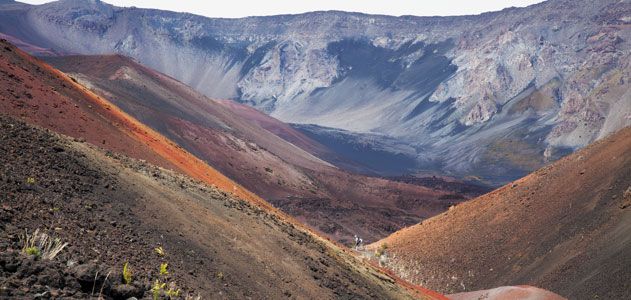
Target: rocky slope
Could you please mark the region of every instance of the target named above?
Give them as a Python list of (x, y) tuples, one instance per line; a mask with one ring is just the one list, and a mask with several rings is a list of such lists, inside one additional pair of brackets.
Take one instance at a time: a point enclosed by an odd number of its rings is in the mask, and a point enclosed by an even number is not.
[[(278, 215), (198, 181), (161, 168), (58, 135), (5, 116), (0, 116), (0, 189), (4, 195), (0, 209), (0, 299), (42, 298), (87, 299), (92, 295), (110, 299), (127, 299), (132, 296), (142, 299), (153, 299), (151, 288), (156, 280), (174, 285), (180, 292), (180, 296), (160, 299), (184, 299), (187, 295), (204, 299), (268, 299), (291, 298), (354, 299), (378, 298), (383, 299), (443, 299), (439, 294), (406, 287), (390, 276), (358, 260), (345, 250), (337, 247), (284, 220)], [(55, 258), (48, 260), (23, 254), (20, 236), (37, 228), (70, 244)], [(125, 262), (131, 267), (132, 282), (123, 284), (122, 273)], [(167, 263), (167, 274), (160, 274), (160, 263)], [(163, 250), (161, 254), (156, 251), (159, 246)]]
[[(103, 98), (112, 99), (113, 104), (167, 137), (220, 171), (281, 209), (335, 239), (347, 243), (356, 233), (368, 241), (375, 241), (399, 229), (441, 212), (454, 203), (482, 194), (481, 190), (461, 191), (440, 187), (434, 182), (411, 184), (357, 175), (345, 172), (314, 156), (335, 157), (335, 153), (289, 126), (247, 106), (231, 101), (214, 101), (171, 78), (121, 56), (70, 56), (46, 59)], [(333, 161), (344, 162), (343, 157)]]
[(2, 113), (23, 119), (34, 124), (98, 145), (108, 150), (121, 153), (137, 159), (142, 159), (159, 166), (178, 171), (263, 206), (269, 207), (268, 203), (213, 168), (159, 133), (122, 111), (108, 100), (93, 93), (62, 72), (16, 48), (5, 40), (0, 40), (0, 104)]
[[(405, 283), (354, 258), (351, 252), (320, 236), (229, 179), (169, 140), (57, 70), (17, 49), (5, 41), (0, 42), (0, 189), (4, 196), (0, 209), (0, 298), (36, 298), (40, 297), (85, 298), (103, 293), (106, 298), (126, 299), (132, 296), (151, 298), (149, 289), (156, 278), (167, 284), (173, 282), (185, 294), (207, 298), (275, 298), (286, 297), (309, 298), (408, 298), (427, 294), (429, 298), (441, 296)], [(37, 228), (70, 244), (55, 260), (36, 259), (21, 252), (24, 232), (33, 233)], [(121, 274), (125, 261), (131, 266), (133, 283), (124, 285)], [(168, 263), (168, 274), (157, 274), (161, 263)], [(24, 124), (23, 119), (42, 126), (37, 128)], [(51, 131), (66, 133), (73, 137), (58, 136)], [(156, 167), (149, 160), (172, 170)], [(157, 253), (155, 247), (163, 247), (164, 253)], [(141, 159), (131, 159), (119, 152)]]
[(631, 254), (631, 126), (504, 187), (470, 201), (457, 205), (445, 213), (398, 232), (372, 246), (388, 245), (388, 266), (405, 278), (443, 292), (460, 292), (506, 285), (528, 284), (547, 289), (570, 299), (625, 299), (630, 297)]
[[(515, 178), (630, 123), (629, 67), (631, 2), (627, 0), (582, 1), (552, 0), (525, 8), (514, 8), (474, 16), (452, 17), (395, 17), (337, 12), (317, 12), (305, 14), (237, 19), (211, 19), (188, 14), (132, 8), (118, 8), (99, 1), (62, 0), (37, 7), (9, 2), (0, 7), (0, 31), (42, 48), (85, 54), (120, 53), (174, 77), (211, 97), (232, 99), (249, 104), (286, 122), (318, 125), (336, 130), (307, 129), (313, 134), (329, 141), (328, 135), (343, 130), (356, 139), (333, 139), (335, 143), (374, 147), (406, 162), (397, 167), (395, 173), (438, 171), (462, 177), (475, 176), (497, 183)], [(394, 173), (386, 167), (383, 173)]]

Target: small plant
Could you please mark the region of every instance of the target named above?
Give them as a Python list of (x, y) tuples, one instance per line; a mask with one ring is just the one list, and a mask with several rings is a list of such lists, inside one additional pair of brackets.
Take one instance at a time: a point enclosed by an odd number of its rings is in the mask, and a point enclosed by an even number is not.
[(222, 280), (224, 279), (224, 275), (223, 272), (218, 272), (216, 275), (217, 279)]
[(180, 297), (180, 289), (177, 288), (174, 282), (169, 283), (169, 287), (166, 291), (165, 289), (165, 295), (166, 295), (170, 298)]
[(151, 292), (152, 290), (153, 299), (156, 300), (159, 298), (160, 294), (161, 291), (166, 287), (166, 283), (161, 283), (157, 278), (152, 287)]
[(388, 247), (389, 246), (385, 243), (383, 243), (379, 246), (380, 247), (376, 249), (375, 254), (376, 257), (380, 257), (384, 255), (385, 254)]
[(169, 273), (167, 269), (168, 265), (168, 263), (161, 263), (161, 264), (159, 269), (160, 275), (168, 275)]
[(47, 234), (36, 229), (33, 233), (29, 235), (27, 230), (22, 237), (22, 252), (27, 255), (33, 255), (38, 258), (50, 260), (54, 259), (69, 243), (62, 243), (59, 238), (52, 238)]
[(26, 179), (26, 183), (29, 184), (35, 184), (35, 182), (36, 182), (34, 177), (29, 177)]
[(131, 284), (132, 282), (132, 272), (130, 267), (129, 266), (128, 262), (126, 262), (123, 267), (123, 272), (122, 274), (124, 283), (127, 284)]
[(38, 258), (41, 256), (41, 251), (36, 247), (29, 247), (25, 249), (25, 253), (30, 256), (34, 256)]
[(155, 300), (159, 299), (161, 292), (162, 292), (170, 299), (175, 298), (180, 296), (181, 291), (177, 288), (175, 283), (171, 282), (167, 289), (167, 284), (165, 283), (161, 283), (160, 280), (156, 280), (153, 285), (151, 290), (152, 292), (153, 299)]
[(161, 246), (154, 248), (154, 250), (158, 255), (162, 257), (162, 256), (166, 255), (165, 254), (164, 250), (162, 246)]

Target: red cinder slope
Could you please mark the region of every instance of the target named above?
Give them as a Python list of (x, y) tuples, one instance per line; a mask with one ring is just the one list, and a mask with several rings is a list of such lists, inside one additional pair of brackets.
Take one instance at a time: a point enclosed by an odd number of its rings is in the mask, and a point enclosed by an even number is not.
[[(114, 185), (104, 187), (91, 181), (75, 183), (64, 180), (65, 185), (90, 187), (81, 191), (93, 202), (105, 203), (104, 198), (118, 207), (120, 215), (106, 209), (98, 221), (89, 218), (88, 222), (99, 222), (116, 227), (110, 218), (117, 215), (119, 222), (134, 224), (126, 232), (142, 232), (140, 240), (108, 234), (108, 229), (98, 235), (98, 244), (109, 240), (119, 246), (120, 239), (125, 238), (127, 254), (133, 249), (154, 255), (151, 245), (167, 243), (166, 247), (180, 248), (168, 256), (177, 260), (172, 267), (191, 280), (184, 285), (197, 287), (206, 297), (219, 286), (233, 297), (280, 295), (290, 295), (289, 290), (296, 288), (295, 295), (326, 295), (327, 299), (346, 290), (347, 294), (362, 298), (377, 295), (381, 298), (406, 299), (417, 297), (428, 299), (446, 299), (441, 295), (404, 282), (355, 258), (352, 252), (314, 234), (296, 221), (271, 207), (260, 198), (239, 186), (166, 138), (120, 110), (105, 99), (92, 93), (66, 75), (17, 49), (5, 41), (0, 41), (0, 112), (79, 139), (85, 139), (110, 151), (116, 151), (174, 169), (204, 183), (232, 190), (242, 201), (174, 173), (157, 169), (142, 162), (113, 163), (115, 159), (127, 161), (117, 155), (103, 154), (84, 143), (72, 143), (76, 150), (69, 154), (51, 151), (51, 134), (2, 118), (7, 143), (5, 151), (20, 159), (7, 159), (7, 170), (18, 169), (20, 174), (3, 174), (7, 183), (18, 182), (33, 173), (16, 166), (33, 155), (34, 148), (47, 155), (56, 153), (59, 157), (37, 157), (37, 183), (56, 181), (48, 175), (79, 170), (96, 178), (105, 178)], [(40, 223), (47, 219), (27, 210), (47, 203), (24, 194), (28, 189), (14, 188), (10, 193), (11, 201), (1, 209), (11, 211), (12, 225), (0, 224), (11, 229), (10, 236), (15, 236), (20, 228), (50, 226)], [(79, 158), (85, 165), (73, 165), (69, 168), (49, 167), (41, 161), (55, 160), (64, 155), (70, 161), (78, 160), (69, 156), (80, 153)], [(78, 226), (58, 233), (67, 237), (74, 236), (73, 244), (95, 244), (94, 236), (75, 238), (85, 233)], [(71, 206), (66, 198), (56, 210), (63, 211), (61, 225), (71, 227), (67, 211)], [(147, 262), (147, 256), (135, 253), (134, 261), (146, 271), (158, 260)], [(230, 281), (223, 283), (215, 272), (208, 272), (207, 265), (223, 274), (222, 278), (240, 280), (236, 284)], [(33, 137), (35, 146), (20, 147), (25, 135)], [(42, 189), (58, 200), (60, 189)], [(107, 255), (104, 259), (111, 264), (125, 258)], [(83, 205), (73, 206), (85, 218)], [(41, 208), (36, 213), (48, 215), (49, 209)], [(2, 246), (7, 245), (7, 236), (2, 232)], [(60, 149), (70, 147), (71, 142), (65, 141)], [(292, 285), (290, 289), (278, 290), (283, 285)], [(16, 196), (30, 202), (26, 206)], [(131, 209), (138, 216), (129, 218)], [(251, 287), (243, 286), (244, 282), (252, 283)], [(216, 201), (219, 196), (228, 201)], [(143, 231), (136, 226), (148, 226)], [(210, 196), (203, 191), (214, 191)], [(198, 251), (192, 256), (191, 249)]]
[(370, 241), (376, 240), (404, 226), (410, 225), (442, 211), (452, 204), (451, 192), (426, 188), (411, 184), (352, 174), (342, 171), (317, 157), (331, 155), (326, 148), (285, 124), (251, 108), (232, 102), (212, 100), (196, 92), (189, 87), (165, 75), (140, 65), (125, 57), (117, 55), (102, 56), (76, 56), (48, 58), (48, 61), (103, 97), (111, 100), (120, 108), (170, 139), (223, 173), (291, 215), (339, 241), (349, 242), (355, 233)]
[(5, 114), (17, 116), (30, 122), (76, 138), (80, 138), (109, 150), (122, 153), (135, 158), (144, 159), (156, 165), (180, 171), (192, 177), (213, 185), (263, 206), (271, 207), (269, 204), (220, 173), (163, 136), (122, 111), (105, 99), (93, 93), (61, 72), (19, 50), (4, 40), (0, 41), (0, 72), (1, 76), (0, 81), (0, 106)]
[(446, 293), (489, 288), (506, 285), (528, 284), (546, 289), (572, 299), (631, 299), (631, 251), (631, 128), (628, 127), (576, 153), (497, 190), (468, 202), (460, 204), (446, 212), (412, 227), (406, 228), (371, 246), (376, 247), (386, 242), (391, 259), (387, 265), (401, 276), (412, 281)]

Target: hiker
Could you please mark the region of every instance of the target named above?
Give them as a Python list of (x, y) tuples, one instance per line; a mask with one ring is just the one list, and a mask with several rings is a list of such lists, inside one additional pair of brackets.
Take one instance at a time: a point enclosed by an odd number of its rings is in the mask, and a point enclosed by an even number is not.
[(355, 249), (358, 250), (359, 250), (359, 248), (363, 242), (363, 239), (362, 239), (355, 234), (354, 236), (355, 242)]

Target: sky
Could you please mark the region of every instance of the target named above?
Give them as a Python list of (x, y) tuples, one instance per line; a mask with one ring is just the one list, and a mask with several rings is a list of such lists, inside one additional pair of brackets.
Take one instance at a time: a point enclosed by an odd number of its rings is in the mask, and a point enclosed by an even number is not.
[[(305, 12), (323, 10), (336, 10), (391, 15), (443, 16), (473, 14), (478, 14), (483, 12), (500, 10), (510, 6), (521, 7), (540, 2), (542, 0), (230, 0), (226, 1), (192, 0), (105, 0), (105, 2), (119, 6), (133, 6), (145, 8), (154, 8), (182, 12), (187, 12), (210, 17), (217, 17), (234, 18), (238, 17), (301, 13)], [(22, 2), (37, 4), (51, 2), (50, 0), (16, 0)]]

